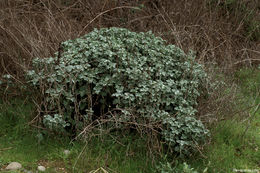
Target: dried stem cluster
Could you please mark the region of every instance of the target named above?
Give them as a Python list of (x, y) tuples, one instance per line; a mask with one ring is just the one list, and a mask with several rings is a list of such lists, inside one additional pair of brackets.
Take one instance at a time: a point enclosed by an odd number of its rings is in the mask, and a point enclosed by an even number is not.
[[(216, 1), (215, 4), (210, 4), (210, 0), (183, 1), (173, 0), (146, 0), (142, 1), (138, 0), (117, 0), (113, 1), (103, 0), (58, 0), (54, 1), (48, 0), (2, 0), (0, 6), (0, 74), (10, 74), (19, 79), (23, 74), (24, 69), (29, 69), (33, 57), (48, 57), (54, 54), (58, 49), (61, 42), (69, 39), (73, 39), (89, 32), (95, 28), (112, 27), (124, 27), (136, 32), (152, 30), (157, 35), (163, 37), (171, 43), (177, 45), (186, 51), (190, 49), (196, 51), (198, 60), (202, 63), (218, 63), (225, 69), (232, 69), (242, 64), (253, 65), (259, 63), (259, 42), (249, 39), (247, 35), (244, 35), (246, 26), (245, 22), (248, 13), (241, 15), (238, 10), (232, 13), (228, 10), (220, 6), (226, 1)], [(259, 14), (259, 1), (238, 1), (245, 4), (256, 13), (254, 14)], [(258, 20), (260, 15), (256, 15), (252, 20)]]

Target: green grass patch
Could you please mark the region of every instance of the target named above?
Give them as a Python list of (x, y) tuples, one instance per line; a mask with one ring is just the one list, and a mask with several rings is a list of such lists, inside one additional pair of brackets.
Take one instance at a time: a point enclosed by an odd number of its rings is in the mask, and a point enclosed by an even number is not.
[(81, 150), (82, 153), (75, 152), (73, 157), (79, 156), (78, 160), (76, 163), (76, 167), (74, 170), (75, 172), (79, 172), (84, 169), (86, 172), (90, 172), (92, 170), (96, 170), (101, 167), (102, 167), (108, 171), (114, 171), (118, 172), (131, 173), (152, 172), (153, 168), (151, 160), (147, 155), (146, 143), (145, 145), (144, 140), (139, 137), (131, 135), (128, 137), (122, 137), (122, 135), (118, 135), (117, 139), (108, 136), (103, 138), (95, 138), (91, 140), (84, 150)]
[(247, 69), (242, 69), (235, 74), (235, 78), (240, 89), (239, 95), (243, 96), (247, 101), (246, 105), (237, 105), (243, 109), (249, 105), (255, 105), (245, 113), (246, 117), (236, 116), (231, 116), (232, 118), (221, 121), (211, 128), (211, 132), (212, 138), (209, 145), (203, 150), (204, 157), (197, 157), (189, 160), (189, 162), (193, 167), (197, 168), (201, 171), (208, 167), (207, 172), (212, 173), (218, 172), (229, 173), (234, 172), (234, 169), (241, 170), (246, 170), (251, 171), (256, 169), (260, 170), (260, 110), (256, 110), (258, 104), (260, 100), (260, 69)]
[(197, 167), (202, 170), (208, 167), (208, 172), (218, 172), (229, 173), (233, 172), (233, 169), (251, 169), (251, 170), (260, 168), (259, 162), (260, 158), (260, 137), (259, 135), (260, 129), (258, 124), (260, 123), (260, 118), (254, 120), (254, 122), (249, 130), (243, 135), (245, 131), (247, 124), (233, 120), (228, 120), (224, 122), (218, 124), (212, 131), (212, 142), (205, 150), (204, 154), (206, 158), (197, 160), (192, 163), (192, 166)]
[[(34, 113), (34, 105), (29, 101), (24, 101), (20, 99), (14, 99), (8, 103), (0, 101), (0, 170), (4, 168), (8, 163), (16, 161), (22, 164), (25, 169), (35, 171), (38, 165), (42, 165), (48, 168), (46, 172), (54, 173), (57, 172), (88, 172), (102, 168), (108, 171), (121, 172), (139, 172), (152, 172), (153, 168), (150, 158), (146, 155), (147, 151), (145, 140), (133, 135), (126, 136), (118, 135), (113, 138), (109, 136), (103, 137), (93, 137), (87, 144), (79, 141), (77, 142), (71, 142), (69, 138), (63, 137), (51, 136), (36, 128), (32, 128), (27, 124), (33, 119)], [(67, 149), (71, 151), (69, 155), (67, 156), (62, 152)]]
[(235, 73), (235, 77), (237, 81), (239, 86), (241, 87), (241, 91), (244, 96), (250, 97), (253, 99), (257, 97), (259, 103), (260, 95), (260, 71), (259, 67), (258, 69), (249, 68), (245, 68), (240, 70)]

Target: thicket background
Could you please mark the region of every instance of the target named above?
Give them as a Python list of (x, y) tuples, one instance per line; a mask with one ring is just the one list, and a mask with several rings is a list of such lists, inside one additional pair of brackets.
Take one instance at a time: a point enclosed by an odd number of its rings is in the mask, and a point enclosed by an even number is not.
[(29, 69), (33, 57), (48, 57), (54, 54), (58, 49), (60, 43), (66, 40), (76, 38), (85, 34), (91, 31), (95, 28), (112, 27), (123, 27), (136, 32), (143, 31), (153, 31), (157, 35), (167, 40), (170, 44), (175, 44), (187, 52), (190, 49), (196, 52), (197, 60), (201, 63), (216, 63), (222, 67), (225, 72), (231, 72), (239, 66), (243, 65), (247, 65), (251, 66), (259, 64), (260, 45), (259, 42), (260, 1), (256, 0), (198, 0), (194, 1), (186, 0), (181, 1), (177, 0), (66, 0), (1, 0), (0, 6), (0, 74), (10, 74), (21, 82), (24, 69)]

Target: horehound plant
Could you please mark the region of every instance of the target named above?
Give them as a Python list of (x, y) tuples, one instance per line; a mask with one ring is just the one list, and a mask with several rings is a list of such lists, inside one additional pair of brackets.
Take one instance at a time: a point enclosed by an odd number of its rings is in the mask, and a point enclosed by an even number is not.
[[(128, 127), (142, 129), (144, 133), (153, 130), (157, 131), (164, 141), (176, 151), (182, 153), (187, 152), (200, 142), (205, 139), (209, 132), (200, 121), (195, 118), (197, 99), (203, 89), (203, 84), (207, 77), (201, 65), (197, 63), (192, 53), (186, 54), (179, 48), (173, 45), (167, 45), (166, 41), (159, 37), (157, 37), (150, 32), (142, 33), (137, 33), (121, 28), (104, 28), (99, 30), (96, 29), (86, 35), (76, 39), (66, 41), (62, 43), (59, 51), (53, 57), (41, 59), (37, 58), (33, 59), (33, 69), (27, 72), (31, 84), (37, 88), (44, 95), (43, 100), (45, 120), (46, 125), (53, 127), (57, 126), (64, 127), (69, 123), (71, 127), (75, 127), (78, 132), (84, 129), (85, 126), (95, 125), (95, 121), (103, 119), (106, 120), (103, 127), (107, 127), (115, 129)], [(48, 119), (55, 120), (49, 116), (55, 116), (63, 119), (56, 123), (63, 123), (63, 124), (51, 126)]]

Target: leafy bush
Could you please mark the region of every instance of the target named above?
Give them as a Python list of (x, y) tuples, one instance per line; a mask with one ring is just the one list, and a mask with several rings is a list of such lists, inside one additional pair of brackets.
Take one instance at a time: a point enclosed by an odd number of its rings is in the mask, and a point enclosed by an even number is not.
[(197, 98), (203, 88), (202, 82), (206, 79), (206, 75), (201, 65), (195, 62), (194, 57), (191, 53), (187, 55), (180, 49), (173, 45), (166, 45), (166, 42), (162, 38), (156, 37), (150, 32), (144, 33), (137, 33), (121, 28), (103, 28), (105, 29), (95, 30), (80, 38), (66, 41), (61, 44), (60, 51), (53, 57), (43, 59), (37, 58), (33, 60), (33, 69), (27, 72), (31, 83), (39, 89), (44, 94), (43, 103), (46, 114), (59, 114), (67, 123), (79, 130), (96, 120), (104, 119), (109, 120), (111, 128), (122, 128), (132, 123), (132, 128), (145, 128), (161, 130), (165, 140), (174, 146), (178, 152), (183, 149), (191, 148), (194, 142), (197, 143), (203, 139), (208, 132), (199, 120), (192, 117), (197, 113), (194, 107), (197, 103)]
[(155, 170), (159, 173), (198, 173), (197, 171), (185, 162), (180, 164), (176, 164), (176, 166), (171, 166), (173, 165), (168, 162), (162, 163), (161, 161), (160, 165), (157, 166), (157, 170)]
[(207, 136), (208, 132), (204, 127), (202, 123), (194, 118), (195, 117), (185, 116), (180, 116), (176, 118), (173, 117), (167, 118), (163, 120), (163, 124), (167, 126), (166, 127), (163, 133), (164, 137), (169, 143), (172, 147), (173, 146), (175, 151), (180, 153), (184, 155), (189, 154), (189, 148), (187, 147), (192, 147), (194, 144), (199, 145), (198, 143), (198, 139), (202, 139)]
[(65, 130), (63, 129), (67, 126), (69, 126), (69, 124), (65, 122), (62, 116), (57, 114), (54, 114), (54, 116), (46, 115), (45, 115), (43, 120), (43, 124), (50, 129), (61, 130)]

